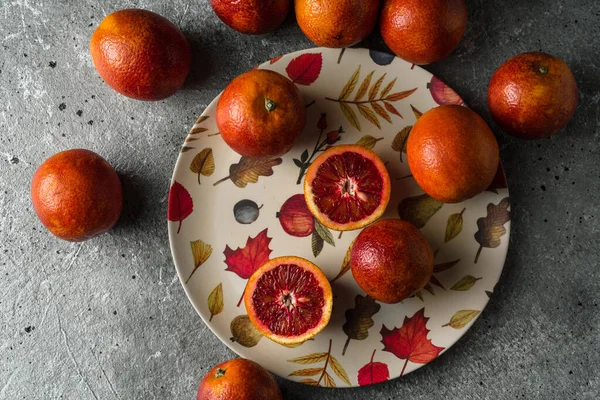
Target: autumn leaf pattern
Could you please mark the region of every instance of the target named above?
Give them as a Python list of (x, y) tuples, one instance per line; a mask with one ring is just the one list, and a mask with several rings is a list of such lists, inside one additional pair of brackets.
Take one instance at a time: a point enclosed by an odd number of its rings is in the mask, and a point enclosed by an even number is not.
[(478, 280), (480, 280), (483, 278), (475, 278), (475, 277), (471, 275), (467, 275), (454, 284), (450, 289), (452, 290), (459, 291), (466, 291), (472, 288)]
[(370, 362), (358, 370), (358, 374), (357, 378), (360, 386), (364, 386), (383, 382), (389, 380), (390, 376), (389, 369), (386, 363), (379, 362), (375, 362), (374, 359), (376, 351), (377, 350), (373, 350), (371, 357)]
[[(261, 231), (255, 238), (248, 237), (245, 248), (238, 248), (234, 251), (227, 244), (223, 253), (225, 256), (225, 262), (227, 266), (226, 271), (233, 272), (243, 279), (247, 279), (261, 266), (268, 261), (272, 250), (268, 247), (272, 239), (268, 237), (268, 228)], [(239, 307), (243, 297), (243, 293), (237, 305)]]
[[(351, 125), (361, 132), (361, 126), (356, 113), (353, 108), (354, 106), (360, 115), (365, 119), (381, 130), (381, 124), (379, 118), (385, 119), (388, 123), (392, 123), (391, 113), (402, 118), (402, 116), (391, 103), (401, 100), (409, 96), (415, 92), (418, 88), (397, 92), (391, 93), (397, 79), (392, 80), (381, 89), (385, 81), (386, 72), (373, 83), (372, 83), (375, 71), (370, 72), (362, 81), (359, 87), (360, 73), (361, 66), (358, 66), (348, 81), (342, 89), (341, 93), (337, 99), (326, 97), (326, 100), (333, 101), (339, 103), (342, 112)], [(357, 87), (359, 88), (351, 99), (351, 96)]]
[(345, 312), (346, 321), (342, 328), (347, 337), (342, 353), (343, 356), (345, 354), (351, 339), (358, 340), (365, 340), (368, 336), (368, 330), (375, 324), (372, 318), (382, 307), (374, 299), (369, 296), (365, 296), (357, 295), (355, 299), (355, 308), (349, 309)]
[(323, 58), (321, 53), (305, 53), (293, 59), (286, 68), (286, 72), (288, 76), (295, 84), (304, 85), (310, 85), (316, 81), (320, 74), (323, 62)]
[(224, 306), (223, 293), (222, 283), (219, 283), (211, 292), (208, 297), (208, 308), (210, 313), (210, 317), (209, 322), (211, 322), (214, 316), (220, 314), (223, 310)]
[(407, 150), (407, 143), (408, 139), (412, 126), (406, 126), (396, 134), (392, 142), (391, 146), (393, 150), (400, 153), (400, 161), (403, 162), (403, 158), (402, 153), (406, 154)]
[(447, 225), (446, 227), (444, 243), (446, 243), (453, 239), (461, 233), (463, 228), (463, 215), (466, 209), (467, 208), (463, 208), (463, 209), (460, 213), (452, 214), (448, 217)]
[(179, 183), (175, 181), (170, 188), (168, 200), (168, 220), (174, 222), (178, 222), (178, 226), (177, 235), (180, 232), (183, 220), (187, 218), (193, 211), (193, 201), (188, 191)]
[(501, 243), (500, 238), (506, 233), (506, 229), (503, 225), (510, 220), (510, 213), (508, 210), (510, 203), (509, 198), (507, 197), (503, 199), (496, 205), (492, 203), (488, 204), (487, 209), (487, 217), (477, 219), (477, 224), (479, 229), (475, 234), (475, 239), (480, 245), (475, 257), (475, 263), (477, 263), (483, 247), (492, 248), (497, 248)]
[(422, 228), (442, 207), (443, 203), (430, 197), (426, 194), (423, 195), (405, 198), (398, 204), (398, 213), (401, 219), (410, 222), (418, 228)]
[(336, 384), (331, 374), (328, 373), (328, 367), (341, 380), (350, 387), (351, 383), (347, 374), (341, 363), (331, 354), (332, 348), (332, 341), (330, 338), (328, 352), (314, 353), (308, 355), (287, 360), (288, 362), (306, 365), (316, 364), (324, 362), (323, 367), (313, 367), (300, 369), (292, 372), (287, 376), (301, 376), (305, 377), (314, 376), (319, 376), (318, 380), (312, 378), (301, 380), (298, 382), (314, 386), (336, 387)]
[(311, 241), (312, 250), (315, 257), (319, 256), (324, 247), (324, 243), (328, 243), (330, 245), (335, 247), (335, 242), (332, 234), (330, 230), (319, 222), (317, 219), (314, 219), (314, 226), (315, 228), (312, 234)]
[(261, 175), (265, 177), (273, 175), (273, 167), (282, 164), (282, 158), (250, 158), (242, 156), (239, 163), (230, 165), (229, 176), (221, 179), (213, 184), (213, 187), (229, 179), (239, 188), (245, 188), (248, 183), (256, 183)]
[(451, 318), (449, 322), (441, 326), (444, 327), (449, 326), (455, 329), (462, 329), (478, 315), (481, 312), (477, 310), (460, 310), (454, 314)]
[(211, 148), (205, 148), (199, 153), (195, 156), (190, 166), (190, 170), (194, 173), (198, 175), (198, 184), (201, 184), (200, 176), (210, 176), (214, 173), (215, 169), (215, 165), (214, 160), (213, 153)]
[(393, 354), (400, 359), (405, 360), (400, 376), (404, 375), (405, 370), (409, 361), (418, 364), (425, 364), (430, 362), (436, 358), (444, 348), (434, 345), (431, 340), (427, 338), (429, 331), (426, 326), (429, 318), (424, 316), (424, 307), (411, 317), (405, 317), (403, 325), (399, 328), (388, 329), (384, 324), (381, 330), (382, 342), (384, 346), (383, 351), (387, 351)]
[(354, 242), (352, 242), (348, 248), (347, 250), (340, 269), (339, 273), (329, 282), (333, 284), (336, 280), (337, 280), (347, 273), (350, 269), (350, 259), (352, 246)]
[(186, 279), (185, 284), (187, 284), (195, 273), (198, 268), (208, 260), (212, 253), (212, 247), (201, 240), (190, 242), (190, 246), (192, 251), (194, 262), (194, 268), (188, 278)]
[(376, 138), (370, 135), (366, 135), (362, 137), (355, 143), (358, 145), (362, 146), (371, 150), (375, 147), (376, 143), (384, 139), (383, 137), (379, 138)]

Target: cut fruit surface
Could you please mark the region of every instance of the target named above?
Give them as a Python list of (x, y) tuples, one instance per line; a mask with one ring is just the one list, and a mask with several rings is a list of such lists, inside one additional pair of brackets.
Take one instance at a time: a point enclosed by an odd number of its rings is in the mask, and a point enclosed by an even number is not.
[(305, 259), (293, 256), (287, 256), (270, 260), (257, 270), (250, 278), (247, 284), (244, 295), (244, 302), (250, 320), (263, 335), (278, 343), (287, 345), (301, 343), (313, 337), (326, 327), (329, 321), (333, 304), (331, 286), (326, 276), (316, 265)]
[(376, 153), (360, 145), (341, 145), (330, 148), (318, 157), (307, 170), (304, 186), (304, 193), (307, 205), (317, 220), (329, 228), (340, 231), (359, 229), (375, 221), (384, 213), (389, 201), (391, 185), (389, 175), (385, 166)]

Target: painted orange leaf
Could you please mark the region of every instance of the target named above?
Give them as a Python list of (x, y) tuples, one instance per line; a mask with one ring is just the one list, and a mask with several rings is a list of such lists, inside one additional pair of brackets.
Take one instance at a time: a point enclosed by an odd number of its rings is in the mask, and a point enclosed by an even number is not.
[(392, 104), (384, 101), (384, 105), (387, 111), (400, 117), (403, 118), (403, 117)]
[(332, 345), (332, 341), (330, 338), (328, 351), (321, 353), (313, 353), (306, 356), (290, 359), (286, 361), (301, 364), (316, 364), (324, 361), (324, 364), (322, 368), (310, 368), (302, 369), (291, 372), (288, 376), (314, 376), (320, 374), (319, 380), (307, 379), (302, 380), (299, 382), (315, 386), (319, 386), (322, 382), (325, 387), (334, 387), (336, 386), (332, 376), (327, 371), (328, 366), (341, 380), (350, 385), (349, 379), (344, 369), (337, 359), (331, 355)]
[(331, 283), (335, 282), (336, 280), (340, 278), (347, 273), (350, 269), (350, 258), (352, 246), (354, 242), (352, 242), (348, 248), (345, 256), (342, 262), (341, 266), (340, 271), (336, 277), (331, 280)]
[(431, 340), (427, 338), (429, 331), (426, 326), (428, 318), (424, 316), (424, 307), (409, 318), (405, 317), (402, 327), (389, 330), (384, 324), (381, 329), (382, 341), (384, 347), (383, 351), (390, 352), (400, 359), (406, 360), (400, 376), (404, 374), (408, 361), (415, 363), (422, 364), (428, 363), (436, 358), (444, 348), (434, 345)]
[(175, 181), (171, 187), (169, 192), (168, 203), (168, 221), (179, 222), (177, 233), (180, 232), (183, 220), (187, 218), (193, 211), (193, 201), (188, 191), (179, 183)]
[(391, 94), (385, 97), (385, 101), (386, 100), (391, 102), (400, 100), (405, 98), (409, 96), (417, 90), (417, 88)]
[(239, 163), (231, 165), (229, 169), (229, 176), (221, 179), (213, 184), (213, 187), (229, 179), (238, 187), (245, 188), (248, 183), (257, 183), (260, 176), (269, 176), (273, 175), (273, 167), (282, 164), (282, 158), (250, 158), (242, 156)]
[(200, 175), (210, 176), (214, 173), (215, 169), (215, 165), (214, 161), (213, 152), (211, 148), (205, 148), (195, 156), (190, 166), (190, 170), (198, 175), (198, 184), (201, 184), (200, 179)]
[(407, 143), (412, 127), (413, 126), (405, 126), (401, 131), (397, 133), (392, 142), (392, 149), (395, 151), (400, 153), (400, 161), (403, 162), (402, 153), (407, 153)]
[(248, 237), (245, 248), (238, 248), (234, 251), (227, 244), (224, 251), (225, 259), (227, 266), (226, 270), (236, 273), (241, 279), (247, 279), (261, 266), (268, 261), (272, 250), (268, 247), (272, 239), (267, 236), (268, 227), (262, 231), (254, 238)]
[(418, 119), (424, 114), (422, 112), (417, 109), (411, 104), (411, 108), (417, 120)]
[(478, 231), (476, 232), (474, 236), (476, 240), (480, 245), (475, 257), (475, 263), (477, 263), (483, 247), (492, 248), (497, 248), (501, 243), (500, 237), (506, 233), (506, 229), (503, 225), (510, 220), (510, 213), (508, 210), (510, 203), (509, 198), (507, 197), (503, 199), (496, 205), (492, 203), (488, 204), (487, 209), (487, 216), (477, 220)]
[(371, 357), (370, 362), (358, 370), (358, 383), (360, 386), (364, 386), (383, 382), (389, 380), (390, 375), (388, 367), (385, 363), (379, 362), (373, 362), (376, 350), (374, 350)]
[(200, 266), (205, 263), (212, 253), (212, 246), (205, 243), (201, 240), (190, 242), (190, 246), (192, 251), (194, 262), (194, 268), (189, 276), (184, 283), (187, 284)]
[(223, 297), (223, 292), (222, 283), (219, 283), (213, 290), (209, 295), (207, 301), (209, 310), (211, 314), (210, 316), (209, 323), (213, 318), (214, 316), (220, 314), (223, 310), (224, 306)]

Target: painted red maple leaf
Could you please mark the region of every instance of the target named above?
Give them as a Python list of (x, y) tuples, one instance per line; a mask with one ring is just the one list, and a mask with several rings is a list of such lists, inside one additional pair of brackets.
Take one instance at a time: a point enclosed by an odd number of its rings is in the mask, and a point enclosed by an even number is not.
[(301, 85), (310, 85), (316, 81), (320, 74), (322, 67), (323, 59), (321, 53), (305, 53), (293, 59), (286, 68), (286, 71), (290, 79), (295, 83)]
[(425, 327), (429, 318), (424, 316), (424, 307), (409, 318), (405, 317), (402, 327), (389, 330), (384, 324), (381, 329), (382, 341), (384, 347), (383, 351), (388, 351), (401, 359), (406, 360), (400, 376), (404, 374), (408, 361), (419, 364), (424, 364), (428, 363), (436, 358), (444, 348), (433, 345), (432, 341), (426, 337), (430, 331)]
[(268, 227), (254, 237), (248, 237), (245, 247), (232, 250), (227, 244), (224, 253), (227, 266), (226, 270), (236, 273), (241, 279), (247, 279), (261, 266), (269, 260), (272, 250), (268, 247), (272, 239), (267, 236)]
[(374, 350), (371, 358), (370, 362), (358, 370), (358, 382), (360, 386), (364, 386), (378, 383), (383, 382), (389, 380), (390, 375), (388, 367), (385, 363), (373, 361), (375, 354), (376, 350)]

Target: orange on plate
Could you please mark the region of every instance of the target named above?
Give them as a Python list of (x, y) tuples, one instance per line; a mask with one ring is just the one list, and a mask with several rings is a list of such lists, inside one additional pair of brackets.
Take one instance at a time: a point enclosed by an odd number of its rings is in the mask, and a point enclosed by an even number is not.
[(150, 11), (138, 9), (125, 9), (108, 15), (100, 24), (91, 37), (90, 49), (93, 62), (99, 74), (109, 86), (123, 95), (140, 100), (152, 101), (161, 100), (172, 95), (181, 88), (190, 70), (191, 56), (189, 44), (179, 29), (167, 19)]
[(419, 118), (413, 127), (407, 141), (407, 156), (410, 169), (414, 178), (423, 191), (436, 200), (447, 203), (457, 203), (468, 199), (484, 191), (492, 183), (499, 164), (499, 150), (496, 138), (484, 120), (476, 113), (468, 108), (456, 105), (444, 105), (428, 111)]
[(275, 380), (269, 372), (257, 363), (243, 358), (236, 358), (217, 365), (206, 374), (201, 381), (198, 389), (197, 400), (284, 400), (281, 392)]
[(376, 153), (360, 145), (338, 145), (330, 148), (316, 158), (307, 170), (304, 185), (304, 195), (309, 209), (316, 219), (328, 228), (340, 231), (359, 229), (373, 222), (382, 216), (389, 202), (391, 189), (391, 184), (389, 174), (383, 162)]
[(465, 0), (387, 0), (383, 7), (380, 20), (380, 26), (381, 34), (385, 42), (396, 55), (412, 63), (422, 65), (441, 60), (450, 54), (456, 47), (460, 41), (466, 29), (468, 15)]
[(49, 231), (61, 239), (72, 241), (83, 241), (99, 235), (111, 229), (119, 218), (122, 207), (122, 187), (118, 176), (109, 163), (100, 156), (92, 151), (81, 149), (74, 149), (57, 153), (42, 163), (35, 173), (31, 185), (31, 196), (34, 208), (39, 218)]
[(254, 70), (240, 75), (230, 82), (221, 95), (218, 102), (216, 112), (216, 122), (222, 137), (232, 150), (243, 156), (254, 158), (271, 157), (278, 157), (288, 152), (302, 132), (306, 121), (306, 115), (305, 106), (299, 91), (293, 82), (277, 72), (266, 70)]
[(370, 296), (374, 299), (386, 303), (397, 303), (407, 298), (422, 289), (429, 281), (433, 272), (434, 256), (431, 246), (423, 234), (411, 223), (398, 219), (385, 219), (376, 222), (362, 230), (353, 243), (351, 250), (350, 265), (353, 276), (360, 287)]
[(504, 62), (493, 75), (488, 88), (488, 105), (494, 119), (503, 130), (514, 136), (526, 139), (537, 139), (550, 136), (567, 125), (574, 115), (578, 102), (578, 90), (576, 81), (569, 67), (563, 60), (542, 52), (531, 52), (517, 55)]
[(249, 279), (244, 292), (244, 303), (251, 322), (264, 336), (278, 343), (285, 345), (290, 345), (302, 343), (316, 335), (324, 329), (328, 323), (332, 312), (333, 299), (331, 286), (326, 276), (316, 265), (305, 259), (293, 256), (285, 256), (272, 259), (259, 268)]

